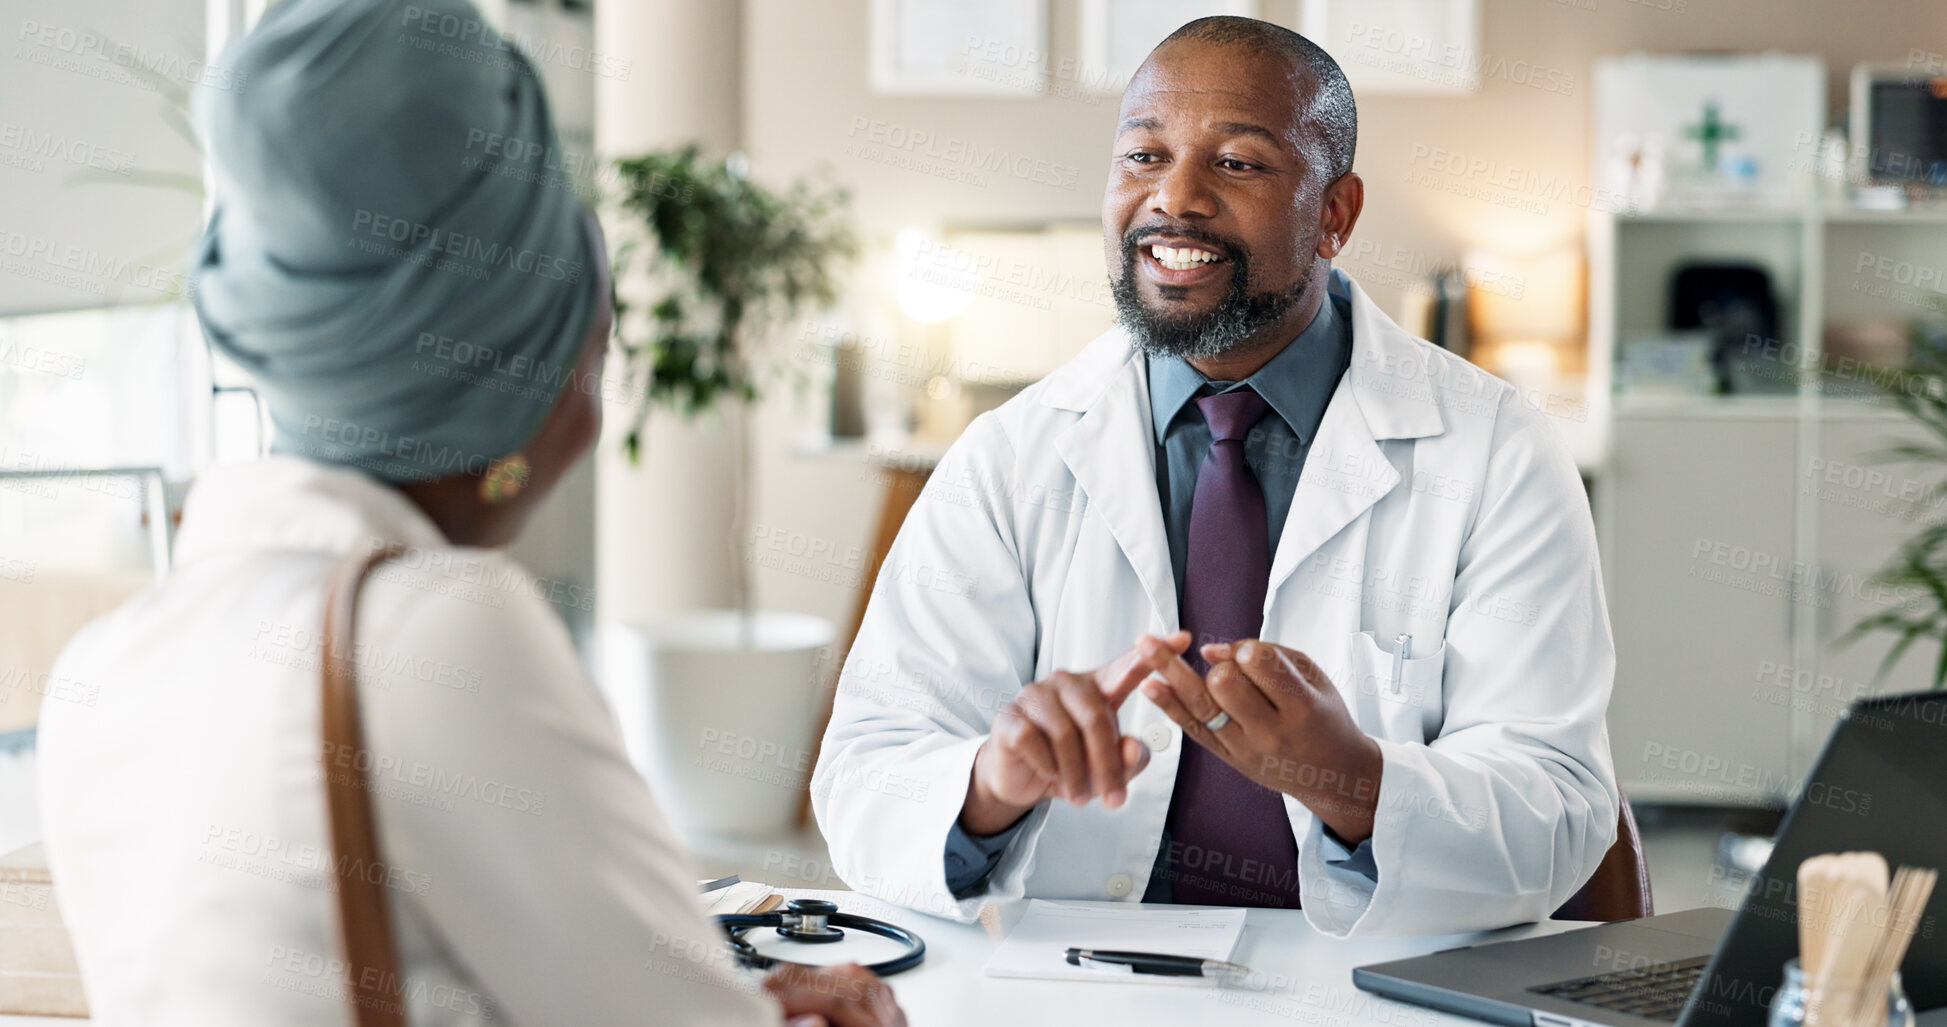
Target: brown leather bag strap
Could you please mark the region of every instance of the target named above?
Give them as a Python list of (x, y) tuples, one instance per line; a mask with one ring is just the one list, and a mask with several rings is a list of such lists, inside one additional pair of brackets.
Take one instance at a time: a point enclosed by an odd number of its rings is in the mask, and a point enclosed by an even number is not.
[(379, 843), (364, 770), (367, 764), (359, 718), (352, 639), (357, 597), (362, 580), (375, 565), (399, 553), (396, 549), (352, 556), (336, 567), (329, 578), (323, 629), (321, 748), (341, 934), (357, 1027), (405, 1027), (402, 997), (405, 990), (392, 934), (385, 873), (379, 859)]

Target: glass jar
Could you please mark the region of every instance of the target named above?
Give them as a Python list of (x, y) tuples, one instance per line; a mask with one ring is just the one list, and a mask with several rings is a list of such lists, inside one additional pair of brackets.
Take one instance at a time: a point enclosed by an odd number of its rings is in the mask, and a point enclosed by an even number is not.
[[(1802, 1027), (1806, 1022), (1807, 982), (1799, 960), (1795, 958), (1786, 963), (1784, 982), (1774, 997), (1769, 1010), (1768, 1027)], [(1915, 1012), (1904, 991), (1900, 974), (1896, 971), (1892, 976), (1886, 1000), (1886, 1027), (1915, 1027)], [(1838, 992), (1821, 997), (1824, 1010), (1836, 1010), (1851, 1007), (1851, 992)], [(1833, 1018), (1840, 1014), (1835, 1012), (1821, 1017), (1827, 1022), (1821, 1027), (1844, 1027)]]

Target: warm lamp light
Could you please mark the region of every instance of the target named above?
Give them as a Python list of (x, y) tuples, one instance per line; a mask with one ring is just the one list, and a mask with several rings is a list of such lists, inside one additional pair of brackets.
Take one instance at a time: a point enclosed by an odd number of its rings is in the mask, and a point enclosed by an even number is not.
[(954, 250), (919, 227), (906, 227), (896, 235), (892, 289), (900, 309), (905, 315), (920, 323), (937, 324), (951, 320), (964, 312), (975, 296), (979, 285), (979, 276), (968, 261), (956, 260)]
[(1519, 256), (1487, 251), (1469, 251), (1464, 258), (1476, 336), (1490, 342), (1532, 340), (1558, 343), (1579, 341), (1583, 331), (1585, 276), (1582, 253), (1572, 246), (1562, 246)]
[(1563, 355), (1561, 347), (1552, 342), (1537, 340), (1509, 340), (1490, 345), (1487, 357), (1492, 362), (1495, 373), (1512, 381), (1526, 381), (1543, 380), (1561, 373), (1563, 369)]
[(978, 297), (948, 329), (949, 345), (958, 374), (987, 385), (1018, 386), (1039, 379), (1073, 357), (1089, 341), (1113, 324), (1114, 310), (1103, 262), (1102, 231), (1096, 222), (1070, 222), (1019, 228), (964, 228), (949, 235), (950, 242), (969, 258), (981, 277)]
[(1469, 251), (1465, 259), (1476, 361), (1489, 370), (1518, 384), (1551, 383), (1562, 375), (1581, 344), (1584, 330), (1585, 276), (1582, 254), (1572, 246), (1559, 246), (1519, 256), (1489, 251)]

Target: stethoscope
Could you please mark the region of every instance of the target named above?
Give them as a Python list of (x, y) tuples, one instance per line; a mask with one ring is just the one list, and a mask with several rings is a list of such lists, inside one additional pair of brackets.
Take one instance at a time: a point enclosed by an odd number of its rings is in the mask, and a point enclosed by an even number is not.
[(793, 941), (820, 944), (836, 942), (844, 936), (841, 926), (891, 939), (907, 946), (907, 951), (895, 958), (867, 965), (867, 969), (881, 977), (891, 976), (919, 965), (924, 958), (925, 944), (917, 935), (899, 926), (869, 917), (838, 912), (837, 904), (827, 900), (793, 899), (784, 910), (758, 914), (719, 915), (715, 919), (728, 932), (731, 949), (741, 965), (756, 969), (767, 969), (786, 961), (760, 953), (744, 936), (744, 932), (754, 927), (773, 927), (779, 936)]

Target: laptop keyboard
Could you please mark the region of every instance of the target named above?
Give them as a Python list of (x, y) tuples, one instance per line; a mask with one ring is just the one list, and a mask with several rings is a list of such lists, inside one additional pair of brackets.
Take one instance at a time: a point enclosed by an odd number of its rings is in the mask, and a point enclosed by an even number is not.
[(1530, 988), (1534, 993), (1661, 1021), (1674, 1023), (1703, 974), (1709, 958), (1690, 960), (1610, 973)]

